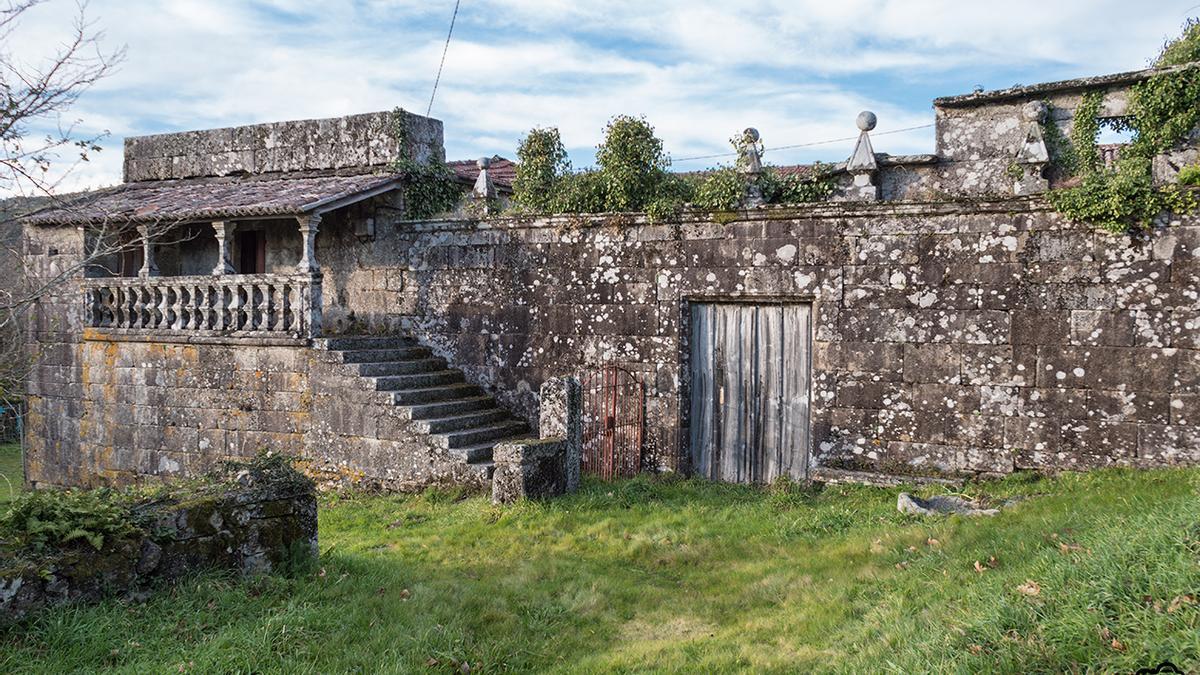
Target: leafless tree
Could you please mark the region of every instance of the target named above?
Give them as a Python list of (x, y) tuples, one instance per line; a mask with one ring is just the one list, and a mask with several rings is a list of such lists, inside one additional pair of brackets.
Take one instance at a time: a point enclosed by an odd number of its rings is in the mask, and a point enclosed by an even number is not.
[(80, 122), (67, 116), (78, 98), (111, 73), (124, 59), (124, 49), (105, 50), (102, 32), (89, 20), (86, 3), (77, 4), (73, 22), (64, 28), (64, 39), (49, 57), (35, 60), (13, 52), (12, 39), (21, 29), (21, 20), (33, 8), (47, 0), (8, 0), (7, 5), (0, 1), (0, 196), (10, 197), (0, 207), (0, 406), (10, 409), (21, 397), (31, 357), (24, 348), (24, 331), (31, 306), (85, 267), (135, 244), (125, 231), (131, 228), (118, 222), (102, 225), (87, 237), (89, 243), (82, 256), (74, 256), (69, 264), (55, 268), (52, 274), (31, 274), (27, 268), (17, 218), (33, 209), (49, 207), (71, 209), (87, 202), (76, 195), (60, 195), (61, 181), (99, 149), (105, 134), (88, 134), (80, 132)]

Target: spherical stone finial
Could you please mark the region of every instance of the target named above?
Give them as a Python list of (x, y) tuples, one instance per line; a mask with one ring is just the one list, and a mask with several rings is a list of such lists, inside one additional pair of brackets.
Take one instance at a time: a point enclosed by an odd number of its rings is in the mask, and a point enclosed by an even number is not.
[(756, 142), (760, 139), (760, 135), (757, 129), (751, 127), (745, 129), (742, 136), (750, 142)]
[(490, 157), (483, 157), (477, 160), (477, 167), (481, 170), (485, 170), (489, 168), (492, 161)]
[(1028, 101), (1022, 108), (1021, 113), (1024, 120), (1028, 122), (1043, 122), (1048, 112), (1047, 105), (1042, 101)]
[(856, 122), (857, 127), (862, 131), (872, 131), (876, 126), (877, 122), (877, 118), (876, 114), (870, 111), (861, 111), (857, 117)]

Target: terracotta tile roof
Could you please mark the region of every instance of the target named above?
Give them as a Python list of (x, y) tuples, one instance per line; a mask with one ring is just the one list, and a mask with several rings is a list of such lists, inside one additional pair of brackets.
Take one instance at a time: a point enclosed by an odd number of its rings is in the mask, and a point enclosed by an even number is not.
[[(510, 189), (516, 173), (516, 163), (500, 156), (493, 156), (489, 170), (493, 182), (499, 189)], [(478, 177), (479, 171), (476, 164), (477, 160), (460, 160), (448, 161), (447, 165), (453, 170), (460, 180), (473, 184)]]
[(138, 182), (73, 196), (59, 205), (29, 216), (26, 221), (34, 224), (55, 225), (113, 222), (149, 223), (153, 222), (211, 220), (226, 218), (286, 216), (308, 213), (347, 198), (385, 191), (398, 183), (400, 176), (393, 174), (374, 175), (213, 178)]

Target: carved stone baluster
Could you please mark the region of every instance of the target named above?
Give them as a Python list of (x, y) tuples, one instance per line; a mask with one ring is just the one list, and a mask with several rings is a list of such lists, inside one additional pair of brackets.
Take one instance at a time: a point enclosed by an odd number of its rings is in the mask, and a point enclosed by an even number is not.
[(85, 287), (84, 294), (84, 303), (85, 325), (89, 327), (97, 327), (98, 301), (99, 287)]
[(271, 331), (271, 317), (270, 313), (271, 299), (271, 285), (268, 281), (258, 285), (258, 291), (260, 295), (258, 318), (256, 329), (262, 331)]
[(210, 309), (212, 298), (212, 287), (206, 284), (200, 287), (200, 296), (198, 312), (199, 314), (199, 319), (197, 327), (198, 330), (207, 330), (211, 329), (211, 314)]
[(213, 289), (214, 294), (211, 305), (213, 313), (213, 324), (212, 329), (220, 331), (225, 330), (226, 326), (227, 307), (226, 296), (229, 286), (219, 282), (214, 284)]
[(271, 287), (273, 308), (272, 310), (273, 322), (271, 328), (274, 332), (282, 332), (286, 327), (285, 323), (286, 319), (285, 315), (286, 303), (286, 286), (284, 282), (273, 283)]
[(243, 305), (242, 300), (242, 288), (241, 284), (232, 284), (229, 288), (229, 318), (225, 330), (238, 331), (241, 326), (241, 313)]
[(171, 326), (172, 330), (179, 331), (185, 327), (185, 295), (187, 292), (187, 287), (183, 285), (177, 285), (172, 288), (173, 293), (172, 298), (172, 306), (173, 320)]
[(138, 329), (142, 328), (146, 322), (146, 308), (145, 297), (146, 299), (145, 289), (141, 287), (135, 287), (131, 289), (133, 296), (133, 306), (132, 310), (133, 316), (133, 320), (131, 328)]
[(170, 300), (171, 287), (167, 286), (155, 286), (155, 296), (158, 301), (156, 307), (155, 317), (156, 321), (154, 327), (160, 330), (165, 330), (171, 328), (174, 318), (171, 313), (172, 306)]

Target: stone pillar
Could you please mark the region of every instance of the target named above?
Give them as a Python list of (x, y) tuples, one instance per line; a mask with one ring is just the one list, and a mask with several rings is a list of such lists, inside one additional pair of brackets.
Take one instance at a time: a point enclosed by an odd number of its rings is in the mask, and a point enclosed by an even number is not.
[(232, 235), (236, 228), (236, 223), (224, 221), (215, 221), (212, 224), (218, 245), (218, 258), (217, 263), (212, 271), (212, 275), (216, 276), (220, 276), (228, 274), (233, 274), (235, 271), (230, 258), (228, 240)]
[(1044, 173), (1050, 161), (1048, 148), (1045, 143), (1043, 125), (1049, 110), (1043, 101), (1030, 101), (1023, 106), (1021, 112), (1025, 125), (1024, 141), (1018, 150), (1013, 167), (1014, 195), (1026, 195), (1046, 192), (1049, 188), (1049, 182)]
[(760, 180), (763, 170), (761, 159), (762, 152), (759, 132), (754, 128), (748, 128), (743, 131), (738, 147), (739, 155), (737, 162), (739, 169), (746, 179), (747, 188), (744, 203), (746, 207), (756, 207), (761, 206), (766, 203), (761, 191)]
[(579, 487), (582, 446), (582, 391), (579, 379), (575, 377), (556, 377), (545, 380), (539, 391), (540, 406), (539, 411), (539, 437), (543, 439), (562, 438), (566, 441), (565, 451), (566, 491), (571, 493)]
[(159, 270), (156, 263), (154, 255), (154, 246), (150, 236), (150, 226), (143, 225), (136, 227), (141, 240), (143, 251), (143, 262), (138, 274), (139, 278), (159, 277)]
[(875, 179), (878, 169), (878, 165), (868, 133), (876, 127), (877, 117), (872, 111), (861, 111), (856, 120), (856, 124), (860, 130), (860, 135), (850, 158), (847, 163), (847, 170), (853, 177), (853, 183), (848, 192), (848, 199), (855, 201), (877, 201), (880, 197), (880, 191)]
[(321, 272), (315, 258), (315, 240), (321, 220), (320, 214), (312, 214), (298, 217), (299, 230), (303, 240), (302, 245), (302, 256), (297, 268), (297, 273), (315, 276)]

